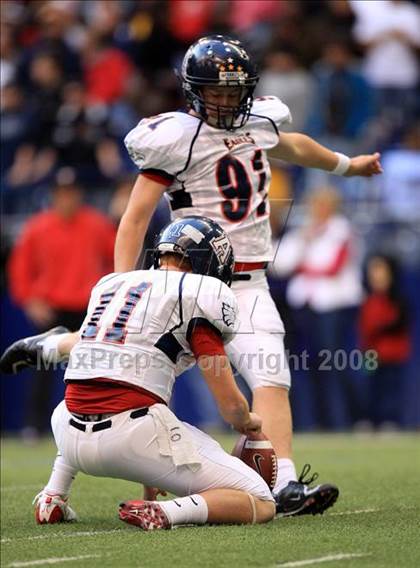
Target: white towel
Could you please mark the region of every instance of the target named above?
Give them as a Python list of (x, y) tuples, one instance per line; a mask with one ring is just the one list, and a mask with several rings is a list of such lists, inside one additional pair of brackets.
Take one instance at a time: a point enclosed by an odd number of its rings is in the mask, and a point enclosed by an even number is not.
[(196, 445), (191, 434), (166, 405), (160, 404), (156, 404), (149, 408), (149, 413), (153, 418), (156, 428), (159, 451), (161, 455), (171, 457), (175, 466), (180, 466), (185, 465), (193, 471), (197, 471), (201, 467), (202, 461), (197, 449)]

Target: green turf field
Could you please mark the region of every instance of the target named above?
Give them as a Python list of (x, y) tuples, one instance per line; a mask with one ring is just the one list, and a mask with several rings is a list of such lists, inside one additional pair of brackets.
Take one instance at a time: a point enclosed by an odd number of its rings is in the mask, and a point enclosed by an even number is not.
[[(92, 478), (82, 475), (75, 481), (71, 503), (81, 519), (76, 523), (65, 525), (36, 526), (30, 501), (47, 480), (54, 452), (52, 443), (44, 443), (29, 449), (16, 440), (4, 440), (2, 445), (1, 516), (1, 566), (12, 567), (61, 565), (94, 568), (117, 567), (207, 568), (304, 566), (401, 568), (420, 567), (420, 435), (388, 435), (375, 436), (317, 435), (295, 436), (296, 463), (300, 466), (307, 460), (320, 472), (320, 479), (336, 482), (340, 487), (341, 495), (335, 506), (323, 516), (279, 519), (267, 525), (257, 526), (181, 528), (173, 531), (146, 533), (124, 524), (117, 519), (117, 507), (119, 500), (140, 497), (140, 487), (127, 482)], [(233, 438), (225, 437), (222, 441), (229, 449), (233, 443)]]

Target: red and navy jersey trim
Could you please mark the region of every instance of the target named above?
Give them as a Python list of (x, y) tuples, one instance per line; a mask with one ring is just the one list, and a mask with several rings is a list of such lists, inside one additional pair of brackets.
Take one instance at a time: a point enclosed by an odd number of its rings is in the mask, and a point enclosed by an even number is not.
[(214, 333), (220, 338), (222, 337), (222, 334), (218, 328), (205, 318), (199, 317), (195, 317), (190, 320), (187, 329), (186, 338), (189, 343), (197, 327), (206, 328), (210, 330)]
[(168, 193), (170, 201), (170, 206), (172, 211), (175, 211), (181, 208), (193, 207), (191, 194), (187, 192), (184, 181), (181, 184), (181, 189)]
[(153, 346), (157, 348), (169, 358), (172, 362), (172, 363), (176, 364), (178, 356), (183, 350), (182, 346), (171, 332), (166, 332), (168, 333), (163, 334)]
[(140, 170), (140, 174), (147, 178), (162, 184), (162, 185), (169, 186), (174, 182), (175, 176), (168, 173), (163, 170), (152, 168), (148, 168)]

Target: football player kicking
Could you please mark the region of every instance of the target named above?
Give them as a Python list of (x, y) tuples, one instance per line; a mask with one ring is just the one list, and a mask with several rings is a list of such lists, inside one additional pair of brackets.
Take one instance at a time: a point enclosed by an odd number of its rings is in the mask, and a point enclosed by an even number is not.
[(75, 520), (76, 515), (67, 502), (72, 482), (78, 472), (133, 481), (174, 493), (179, 498), (161, 502), (153, 500), (127, 501), (120, 505), (119, 519), (146, 530), (164, 529), (187, 524), (224, 523), (264, 523), (275, 516), (275, 504), (269, 488), (263, 479), (243, 462), (223, 451), (219, 444), (203, 432), (177, 419), (167, 406), (176, 376), (198, 360), (204, 377), (216, 400), (222, 417), (240, 433), (261, 430), (261, 417), (249, 411), (248, 404), (236, 385), (224, 347), (234, 334), (237, 306), (235, 296), (229, 288), (234, 264), (233, 252), (228, 237), (218, 225), (209, 219), (192, 216), (172, 223), (162, 232), (155, 248), (155, 270), (114, 273), (102, 278), (93, 289), (86, 317), (79, 333), (62, 333), (66, 328), (55, 328), (43, 334), (15, 342), (0, 359), (0, 369), (8, 373), (43, 361), (56, 361), (72, 352), (65, 374), (65, 398), (54, 411), (51, 421), (58, 452), (49, 482), (36, 499), (36, 521), (41, 524)]
[[(268, 150), (275, 149), (276, 156), (292, 164), (323, 169), (337, 175), (356, 176), (371, 176), (382, 172), (378, 154), (350, 157), (329, 150), (303, 134), (280, 132), (281, 126), (291, 120), (289, 109), (276, 97), (265, 97), (253, 100), (253, 92), (258, 80), (257, 71), (249, 55), (238, 41), (220, 35), (202, 38), (190, 47), (184, 58), (181, 73), (182, 86), (189, 108), (188, 112), (169, 112), (141, 121), (126, 137), (125, 144), (140, 172), (117, 234), (115, 253), (115, 271), (133, 270), (152, 214), (161, 196), (166, 192), (174, 219), (196, 214), (206, 216), (218, 222), (230, 237), (235, 254), (234, 281), (232, 287), (238, 302), (241, 323), (238, 333), (226, 349), (229, 359), (247, 382), (253, 394), (253, 410), (263, 418), (265, 432), (272, 442), (278, 457), (278, 476), (274, 491), (278, 513), (282, 515), (321, 513), (336, 501), (338, 488), (329, 484), (312, 487), (302, 474), (298, 481), (292, 457), (292, 421), (289, 400), (290, 374), (283, 345), (284, 327), (270, 294), (265, 274), (266, 264), (273, 259), (267, 195), (271, 176), (267, 155)], [(270, 362), (274, 359), (278, 363), (275, 372)]]

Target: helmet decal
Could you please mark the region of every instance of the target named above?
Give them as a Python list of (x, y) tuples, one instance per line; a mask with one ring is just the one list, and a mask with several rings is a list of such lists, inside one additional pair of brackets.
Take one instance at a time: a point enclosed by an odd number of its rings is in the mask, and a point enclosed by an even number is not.
[(231, 246), (230, 242), (226, 234), (222, 234), (221, 236), (215, 237), (210, 240), (211, 245), (220, 263), (223, 264), (225, 263), (229, 255)]
[(204, 238), (204, 234), (192, 225), (184, 225), (182, 229), (182, 233), (188, 236), (197, 244), (199, 244)]

